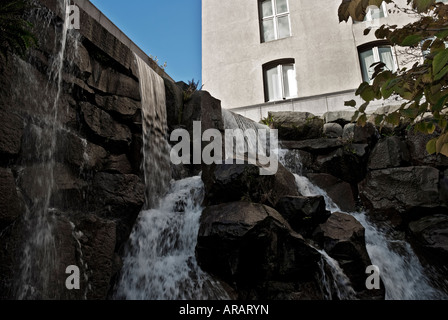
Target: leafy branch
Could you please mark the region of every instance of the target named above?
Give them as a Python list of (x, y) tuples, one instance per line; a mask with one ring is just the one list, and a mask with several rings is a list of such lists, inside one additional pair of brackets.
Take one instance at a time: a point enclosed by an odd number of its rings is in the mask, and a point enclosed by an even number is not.
[[(360, 125), (365, 125), (367, 121), (366, 109), (371, 101), (394, 97), (403, 102), (396, 111), (386, 115), (376, 115), (375, 122), (378, 126), (387, 123), (397, 126), (404, 119), (415, 123), (415, 129), (426, 134), (433, 134), (437, 136), (428, 142), (427, 147), (428, 153), (448, 155), (448, 50), (446, 44), (448, 40), (448, 5), (437, 3), (433, 0), (407, 0), (415, 12), (420, 15), (418, 20), (401, 27), (384, 25), (375, 31), (375, 37), (386, 41), (394, 46), (412, 50), (419, 50), (426, 53), (409, 68), (404, 67), (394, 72), (385, 69), (385, 64), (380, 62), (372, 65), (374, 69), (371, 83), (363, 82), (356, 91), (356, 95), (361, 97), (365, 102), (358, 107), (353, 119)], [(367, 4), (381, 5), (382, 1), (344, 0), (339, 11), (340, 21), (347, 21), (349, 17), (360, 20)], [(345, 102), (346, 106), (356, 107), (356, 102), (353, 100)], [(364, 35), (368, 34), (371, 29), (366, 29)], [(383, 0), (388, 3), (393, 3), (393, 0)]]

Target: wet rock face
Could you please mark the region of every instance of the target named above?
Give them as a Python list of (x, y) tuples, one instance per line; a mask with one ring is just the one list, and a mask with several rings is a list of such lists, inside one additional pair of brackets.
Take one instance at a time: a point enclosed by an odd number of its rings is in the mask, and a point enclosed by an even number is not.
[[(320, 255), (315, 249), (306, 244), (302, 236), (294, 232), (286, 221), (277, 211), (264, 205), (245, 202), (231, 202), (225, 204), (207, 207), (202, 214), (196, 253), (198, 261), (202, 268), (225, 281), (236, 289), (240, 299), (278, 299), (282, 298), (299, 299), (322, 297), (314, 277)], [(314, 287), (314, 290), (302, 291), (307, 286)]]
[(205, 204), (210, 205), (217, 204), (225, 202), (236, 201), (244, 199), (259, 203), (267, 204), (274, 207), (281, 197), (286, 195), (295, 196), (299, 196), (295, 182), (294, 176), (279, 163), (279, 169), (275, 175), (268, 175), (264, 176), (260, 175), (260, 166), (249, 164), (236, 165), (238, 164), (221, 164), (219, 165), (212, 165), (205, 169), (202, 176), (205, 186), (206, 191)]
[[(139, 75), (133, 52), (81, 10), (82, 22), (81, 37), (74, 39), (78, 31), (69, 32), (59, 98), (55, 104), (58, 89), (57, 82), (49, 79), (52, 58), (57, 54), (62, 20), (51, 12), (58, 12), (59, 2), (42, 0), (40, 10), (51, 18), (46, 22), (32, 17), (41, 45), (38, 50), (30, 50), (30, 57), (25, 61), (12, 57), (0, 79), (0, 156), (0, 243), (8, 245), (0, 251), (0, 291), (3, 299), (16, 299), (14, 284), (20, 277), (20, 267), (29, 228), (29, 215), (39, 207), (46, 208), (53, 227), (58, 249), (59, 262), (56, 282), (63, 285), (49, 288), (41, 295), (58, 299), (105, 299), (119, 270), (119, 256), (144, 202), (144, 183), (141, 170), (142, 131)], [(65, 290), (65, 267), (76, 264), (81, 270), (81, 291), (76, 293)]]

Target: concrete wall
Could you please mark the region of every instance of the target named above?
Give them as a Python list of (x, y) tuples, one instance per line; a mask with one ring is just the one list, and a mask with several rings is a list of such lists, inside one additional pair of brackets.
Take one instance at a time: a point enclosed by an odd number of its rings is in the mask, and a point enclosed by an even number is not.
[[(292, 37), (264, 43), (260, 42), (260, 33), (258, 7), (258, 1), (221, 0), (208, 0), (202, 2), (203, 54), (203, 88), (222, 101), (222, 107), (231, 109), (249, 106), (254, 115), (260, 110), (259, 105), (265, 103), (262, 65), (270, 61), (285, 58), (294, 58), (298, 88), (298, 100), (315, 96), (349, 96), (350, 100), (353, 96), (347, 95), (347, 91), (354, 91), (362, 81), (362, 77), (358, 54), (358, 46), (376, 40), (373, 32), (367, 36), (362, 35), (367, 23), (339, 23), (337, 14), (340, 1), (328, 0), (313, 1), (305, 0), (289, 0)], [(403, 24), (410, 22), (410, 17), (403, 14), (390, 14), (386, 17), (378, 20), (379, 25), (386, 23)], [(324, 106), (308, 101), (310, 107), (318, 113), (325, 108), (344, 108), (343, 102)], [(270, 103), (265, 107), (288, 107), (288, 102)], [(397, 0), (398, 5), (406, 5), (406, 0)], [(261, 111), (261, 116), (266, 112)]]

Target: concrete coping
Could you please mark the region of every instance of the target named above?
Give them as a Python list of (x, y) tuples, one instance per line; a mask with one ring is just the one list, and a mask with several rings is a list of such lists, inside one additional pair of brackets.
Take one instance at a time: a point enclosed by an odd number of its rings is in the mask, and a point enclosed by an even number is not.
[[(95, 20), (110, 33), (127, 47), (150, 65), (149, 61), (153, 61), (155, 65), (156, 63), (138, 46), (122, 31), (105, 15), (94, 5), (88, 0), (73, 0), (74, 4), (86, 12), (89, 16)], [(165, 77), (173, 82), (175, 82), (164, 70), (160, 68), (160, 71), (162, 71)]]

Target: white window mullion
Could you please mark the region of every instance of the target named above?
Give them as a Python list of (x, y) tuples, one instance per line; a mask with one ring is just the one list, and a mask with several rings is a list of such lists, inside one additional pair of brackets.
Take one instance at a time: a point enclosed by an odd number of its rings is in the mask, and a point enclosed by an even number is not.
[(281, 65), (279, 65), (278, 68), (279, 81), (280, 87), (281, 97), (279, 98), (284, 99), (285, 99), (285, 93), (283, 77), (283, 66)]

